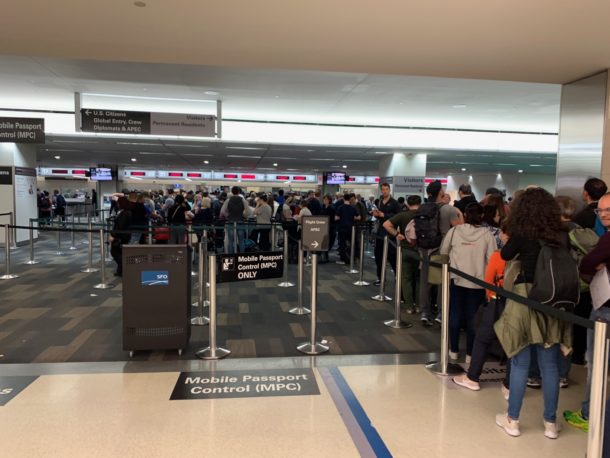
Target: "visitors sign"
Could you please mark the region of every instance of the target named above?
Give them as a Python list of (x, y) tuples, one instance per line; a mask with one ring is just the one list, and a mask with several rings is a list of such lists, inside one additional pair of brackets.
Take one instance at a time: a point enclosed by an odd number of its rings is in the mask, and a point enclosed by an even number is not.
[(0, 117), (0, 142), (25, 143), (31, 143), (36, 144), (41, 143), (45, 143), (45, 120), (42, 118), (26, 118), (4, 117)]
[(220, 265), (217, 281), (218, 283), (277, 278), (282, 277), (284, 259), (282, 252), (268, 252), (248, 253), (232, 255), (219, 255)]
[(125, 134), (170, 135), (204, 137), (214, 137), (216, 133), (216, 117), (211, 115), (143, 112), (99, 109), (81, 109), (81, 130), (85, 132)]

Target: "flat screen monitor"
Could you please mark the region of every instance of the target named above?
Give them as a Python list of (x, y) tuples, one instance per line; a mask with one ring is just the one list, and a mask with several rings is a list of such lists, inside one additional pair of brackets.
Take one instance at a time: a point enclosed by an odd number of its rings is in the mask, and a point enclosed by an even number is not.
[(100, 181), (111, 181), (112, 179), (112, 170), (109, 168), (90, 168), (90, 176), (91, 180)]
[(346, 180), (346, 174), (343, 172), (327, 172), (326, 175), (326, 184), (331, 185), (340, 185), (345, 184)]

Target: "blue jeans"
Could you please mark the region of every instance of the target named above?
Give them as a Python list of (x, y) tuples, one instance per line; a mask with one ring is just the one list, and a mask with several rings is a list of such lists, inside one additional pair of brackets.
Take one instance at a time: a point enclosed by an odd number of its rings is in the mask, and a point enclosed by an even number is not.
[[(558, 364), (559, 374), (559, 378), (567, 378), (569, 374), (571, 367), (571, 360), (570, 356), (566, 357), (560, 352)], [(528, 377), (532, 378), (541, 379), (540, 369), (539, 369), (537, 353), (532, 351), (530, 368), (529, 372)]]
[[(594, 333), (592, 329), (587, 329), (587, 347), (586, 356), (588, 373), (587, 374), (587, 385), (585, 393), (585, 398), (583, 401), (581, 410), (583, 418), (588, 419), (589, 417), (590, 395), (593, 348), (593, 341)], [(590, 317), (591, 321), (595, 321), (599, 319), (603, 319), (610, 322), (610, 308), (606, 307), (602, 307), (597, 310), (592, 310)]]
[[(450, 287), (449, 331), (450, 343), (450, 348), (452, 352), (459, 353), (459, 343), (460, 327), (466, 328), (467, 338), (467, 355), (472, 355), (475, 333), (474, 319), (478, 309), (483, 303), (485, 299), (485, 290), (469, 288), (457, 286), (452, 279)], [(441, 318), (446, 319), (446, 317)]]
[[(235, 228), (232, 223), (228, 223), (225, 227), (225, 231), (227, 238), (227, 254), (232, 254), (236, 253), (234, 245), (234, 238)], [(237, 233), (237, 241), (239, 253), (245, 253), (245, 245), (244, 240), (246, 236), (244, 229), (239, 228), (239, 224), (236, 229)]]
[(518, 420), (526, 389), (527, 380), (531, 361), (532, 352), (536, 351), (542, 378), (542, 387), (544, 403), (544, 420), (548, 422), (555, 422), (559, 393), (559, 367), (560, 347), (557, 343), (546, 349), (543, 345), (530, 345), (511, 358), (510, 393), (508, 407), (508, 414), (511, 419)]

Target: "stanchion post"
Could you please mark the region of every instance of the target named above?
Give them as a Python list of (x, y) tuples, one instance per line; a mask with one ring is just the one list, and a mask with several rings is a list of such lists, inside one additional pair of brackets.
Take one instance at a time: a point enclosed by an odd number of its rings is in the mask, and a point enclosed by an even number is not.
[(106, 283), (106, 246), (104, 236), (104, 230), (100, 229), (99, 233), (100, 237), (100, 245), (101, 275), (101, 282), (93, 287), (96, 289), (109, 289), (112, 285)]
[(288, 230), (284, 230), (283, 253), (284, 262), (283, 269), (283, 281), (278, 284), (279, 287), (292, 287), (295, 285), (288, 281), (288, 236)]
[[(304, 252), (302, 248), (302, 241), (299, 241), (298, 250), (298, 276), (297, 287), (298, 303), (297, 307), (295, 307), (289, 310), (289, 313), (296, 315), (305, 315), (311, 313), (309, 309), (304, 307), (303, 298), (304, 300), (304, 273), (305, 269), (304, 266), (305, 262), (304, 257)], [(287, 263), (287, 260), (283, 261)]]
[(389, 241), (387, 236), (385, 234), (383, 242), (382, 262), (380, 283), (380, 287), (379, 294), (372, 297), (372, 299), (381, 302), (389, 301), (393, 299), (385, 295), (385, 285), (387, 264), (388, 248)]
[(233, 222), (233, 254), (235, 254), (239, 252), (238, 247), (238, 243), (237, 226), (237, 222)]
[(198, 301), (192, 304), (200, 307), (199, 315), (191, 319), (191, 325), (200, 326), (209, 325), (210, 319), (204, 315), (204, 305), (205, 283), (205, 276), (207, 257), (207, 250), (204, 250), (203, 245), (205, 244), (207, 249), (207, 237), (203, 236), (199, 244), (198, 251), (198, 264), (199, 269), (198, 278)]
[(608, 374), (609, 343), (608, 338), (608, 322), (601, 320), (595, 321), (594, 334), (590, 395), (590, 409), (588, 435), (587, 458), (601, 458), (605, 456), (603, 448), (606, 401), (607, 378)]
[(354, 266), (355, 259), (355, 255), (356, 233), (356, 226), (355, 223), (352, 227), (351, 235), (350, 252), (350, 266), (349, 270), (346, 271), (346, 273), (351, 274), (357, 274), (359, 270), (356, 270)]
[(71, 245), (68, 249), (72, 251), (79, 249), (75, 246), (75, 219), (74, 221), (75, 216), (73, 212), (71, 215)]
[[(364, 249), (365, 237), (366, 233), (361, 234), (360, 241), (359, 251), (360, 255), (359, 262), (359, 277), (358, 281), (354, 282), (353, 285), (358, 286), (368, 286), (371, 284), (363, 280), (364, 270)], [(366, 228), (365, 231), (366, 232)]]
[(5, 252), (5, 274), (0, 277), (1, 280), (7, 280), (17, 278), (19, 276), (15, 274), (11, 274), (10, 270), (11, 264), (11, 237), (12, 233), (11, 230), (11, 226), (4, 224), (5, 238), (5, 242), (4, 246)]
[(458, 365), (449, 362), (449, 287), (450, 283), (449, 266), (449, 255), (444, 255), (441, 261), (442, 265), (442, 295), (441, 299), (442, 303), (442, 316), (443, 318), (441, 328), (441, 344), (440, 361), (427, 363), (426, 368), (435, 374), (445, 376), (461, 374), (464, 370)]
[(271, 251), (274, 251), (276, 247), (277, 243), (277, 239), (276, 226), (274, 223), (271, 223)]
[[(92, 225), (92, 218), (90, 214), (88, 214), (87, 217), (87, 227), (90, 232)], [(86, 245), (90, 243), (90, 240), (88, 236), (86, 239), (81, 242), (81, 243)]]
[[(187, 245), (191, 251), (193, 249), (192, 240), (192, 235), (194, 232), (192, 226), (188, 226), (186, 227)], [(198, 276), (198, 272), (195, 270), (191, 270), (191, 276), (194, 277)]]
[(100, 270), (97, 268), (93, 267), (93, 235), (92, 222), (89, 217), (88, 224), (88, 232), (87, 236), (88, 242), (88, 259), (86, 268), (82, 269), (81, 272), (86, 273), (92, 273)]
[(34, 245), (34, 235), (33, 220), (34, 219), (30, 218), (29, 223), (29, 245), (30, 253), (29, 260), (24, 263), (24, 264), (29, 265), (33, 265), (38, 264), (41, 262), (35, 260)]
[(17, 247), (16, 241), (17, 239), (17, 230), (15, 226), (15, 216), (14, 212), (10, 212), (10, 219), (9, 221), (12, 228), (11, 231), (11, 249), (16, 249)]
[(400, 306), (401, 298), (401, 286), (402, 264), (402, 248), (400, 242), (398, 242), (396, 248), (396, 269), (395, 274), (396, 278), (395, 281), (394, 304), (394, 319), (385, 321), (384, 324), (389, 327), (396, 329), (403, 329), (412, 327), (411, 323), (406, 322), (401, 319), (401, 310)]
[(61, 229), (59, 223), (59, 219), (57, 219), (56, 226), (57, 249), (57, 250), (55, 254), (58, 256), (60, 256), (64, 254), (65, 253), (61, 251)]
[(147, 239), (148, 245), (152, 245), (153, 243), (153, 236), (152, 219), (149, 219), (148, 222), (148, 232)]
[(329, 351), (329, 347), (321, 342), (318, 342), (316, 337), (317, 331), (317, 280), (318, 274), (317, 270), (318, 266), (318, 255), (315, 251), (312, 255), (311, 287), (311, 303), (310, 308), (311, 312), (310, 329), (310, 340), (297, 346), (297, 350), (308, 355), (317, 355)]
[(209, 346), (196, 352), (196, 356), (205, 360), (216, 360), (228, 356), (231, 352), (230, 350), (217, 346), (217, 317), (216, 270), (217, 268), (215, 255), (210, 255), (209, 258), (210, 293), (209, 330)]

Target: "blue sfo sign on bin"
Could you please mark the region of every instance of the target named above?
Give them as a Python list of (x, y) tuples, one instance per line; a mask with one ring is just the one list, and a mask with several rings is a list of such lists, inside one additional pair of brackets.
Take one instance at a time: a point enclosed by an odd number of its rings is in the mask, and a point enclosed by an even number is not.
[(141, 271), (141, 286), (169, 286), (169, 271)]

